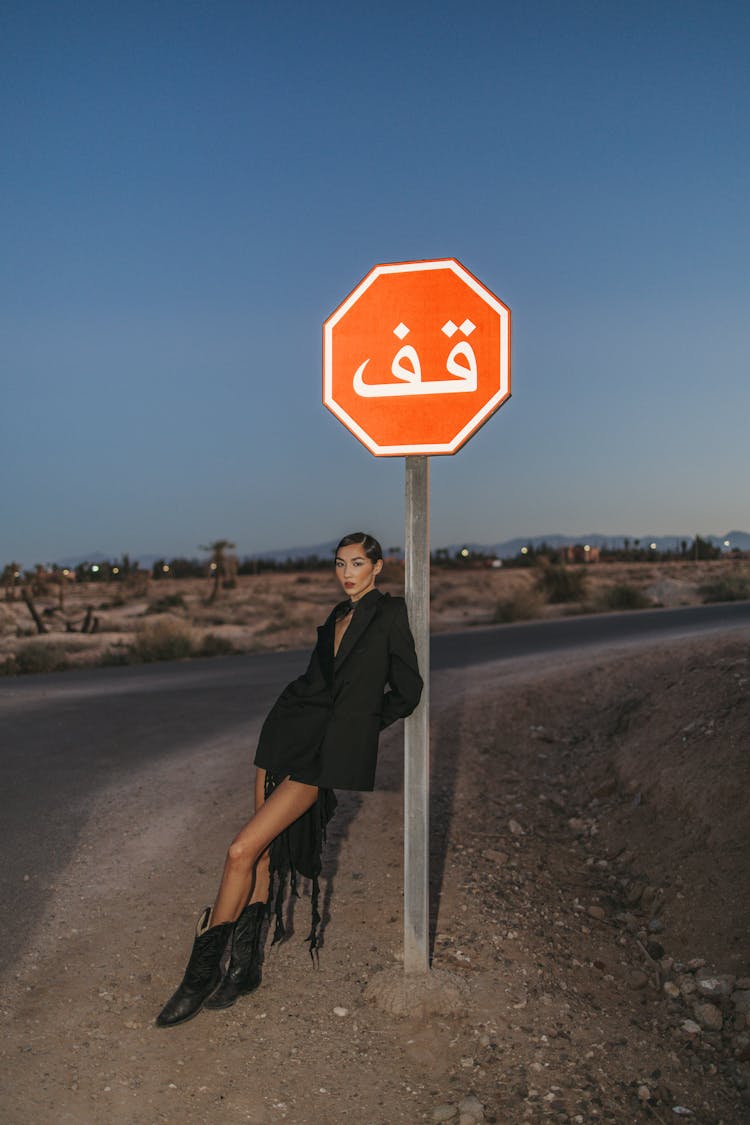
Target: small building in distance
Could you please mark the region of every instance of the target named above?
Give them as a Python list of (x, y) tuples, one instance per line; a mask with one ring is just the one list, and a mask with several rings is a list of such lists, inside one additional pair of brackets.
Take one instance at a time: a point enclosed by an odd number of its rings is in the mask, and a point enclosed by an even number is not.
[(565, 563), (595, 563), (600, 561), (600, 547), (587, 544), (574, 544), (561, 547), (560, 552), (561, 561)]

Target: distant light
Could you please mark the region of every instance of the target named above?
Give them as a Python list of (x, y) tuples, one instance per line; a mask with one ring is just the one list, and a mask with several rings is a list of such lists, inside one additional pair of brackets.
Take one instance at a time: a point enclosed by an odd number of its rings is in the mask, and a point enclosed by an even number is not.
[(590, 552), (591, 548), (592, 547), (588, 544), (584, 545), (584, 551), (586, 552)]
[(70, 569), (64, 568), (62, 572), (65, 576), (69, 575), (70, 571), (68, 570)]
[(114, 574), (118, 574), (119, 572), (119, 568), (117, 567), (113, 567), (112, 569), (112, 573)]
[(99, 571), (99, 567), (97, 564), (93, 564), (91, 568), (92, 572), (94, 572), (95, 573)]
[(14, 577), (16, 578), (20, 577), (20, 571), (15, 571), (14, 573)]
[(730, 548), (731, 544), (729, 539), (727, 539), (723, 541), (723, 546), (726, 548)]
[(657, 549), (657, 545), (655, 542), (651, 542), (650, 545), (650, 549), (655, 550)]
[(525, 555), (528, 554), (528, 547), (522, 547), (521, 550), (521, 554)]
[(170, 568), (168, 564), (163, 564), (162, 568), (163, 572), (167, 573), (170, 569)]
[(214, 570), (217, 568), (217, 564), (214, 562), (213, 561), (210, 565), (210, 569), (213, 570)]
[(460, 553), (463, 558), (464, 556), (464, 558), (469, 556), (470, 552), (468, 548), (463, 548)]

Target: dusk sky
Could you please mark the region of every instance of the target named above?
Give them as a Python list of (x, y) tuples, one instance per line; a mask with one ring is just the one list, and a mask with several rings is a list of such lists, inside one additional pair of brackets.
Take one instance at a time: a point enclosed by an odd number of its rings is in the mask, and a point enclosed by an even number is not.
[(554, 3), (293, 2), (6, 0), (0, 9), (0, 200), (0, 430), (5, 482), (0, 501), (0, 561), (29, 565), (92, 552), (193, 556), (211, 538), (232, 538), (240, 554), (325, 541), (356, 528), (372, 530), (388, 545), (403, 544), (403, 459), (373, 458), (321, 404), (321, 323), (375, 263), (455, 256), (510, 306), (513, 314), (513, 397), (456, 456), (432, 458), (432, 546), (551, 533), (704, 534), (749, 529), (750, 409), (750, 5), (744, 2)]

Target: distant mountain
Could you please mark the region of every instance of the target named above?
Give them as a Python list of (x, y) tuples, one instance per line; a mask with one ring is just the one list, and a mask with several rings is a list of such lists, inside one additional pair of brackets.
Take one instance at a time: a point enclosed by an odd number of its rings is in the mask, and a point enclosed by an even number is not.
[(87, 554), (71, 556), (66, 558), (57, 558), (53, 561), (59, 566), (65, 568), (74, 568), (82, 562), (99, 563), (107, 561), (111, 561), (111, 557), (100, 551), (93, 551)]
[(722, 541), (729, 540), (731, 547), (744, 551), (750, 550), (750, 533), (734, 530), (727, 533)]
[[(619, 534), (605, 535), (598, 533), (575, 535), (555, 533), (529, 537), (520, 537), (491, 544), (467, 541), (450, 544), (446, 548), (451, 555), (464, 548), (501, 558), (515, 557), (523, 547), (532, 544), (536, 549), (545, 543), (550, 547), (557, 548), (568, 545), (582, 544), (619, 549), (625, 548), (626, 541), (632, 549), (638, 541), (640, 547), (655, 542), (657, 551), (680, 550), (682, 540), (693, 543), (694, 533), (667, 535), (648, 535), (636, 536)], [(260, 559), (272, 559), (278, 562), (312, 556), (331, 557), (337, 542), (333, 540), (326, 543), (304, 547), (293, 547), (255, 553), (244, 557)], [(727, 541), (741, 550), (750, 550), (750, 533), (734, 530), (722, 536), (710, 535), (702, 536), (707, 541), (720, 547)]]
[[(605, 535), (594, 533), (574, 536), (555, 533), (546, 535), (516, 538), (493, 544), (482, 544), (474, 542), (458, 542), (450, 545), (446, 548), (451, 555), (464, 548), (500, 558), (515, 557), (524, 546), (530, 545), (537, 549), (544, 544), (554, 549), (569, 545), (584, 544), (602, 548), (624, 549), (627, 543), (630, 548), (656, 543), (656, 551), (680, 550), (681, 542), (693, 543), (694, 533), (678, 535), (657, 535), (627, 536), (619, 534)], [(734, 530), (722, 536), (708, 535), (701, 537), (716, 546), (722, 547), (725, 542), (743, 551), (750, 550), (750, 533)]]

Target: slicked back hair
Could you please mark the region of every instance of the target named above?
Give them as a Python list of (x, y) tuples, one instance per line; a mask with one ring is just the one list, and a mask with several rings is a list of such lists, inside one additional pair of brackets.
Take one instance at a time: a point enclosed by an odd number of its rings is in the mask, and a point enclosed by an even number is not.
[(335, 555), (344, 547), (351, 545), (357, 545), (361, 544), (366, 557), (373, 563), (382, 560), (383, 556), (381, 545), (375, 537), (367, 533), (361, 532), (355, 532), (344, 536), (338, 544), (335, 550)]

